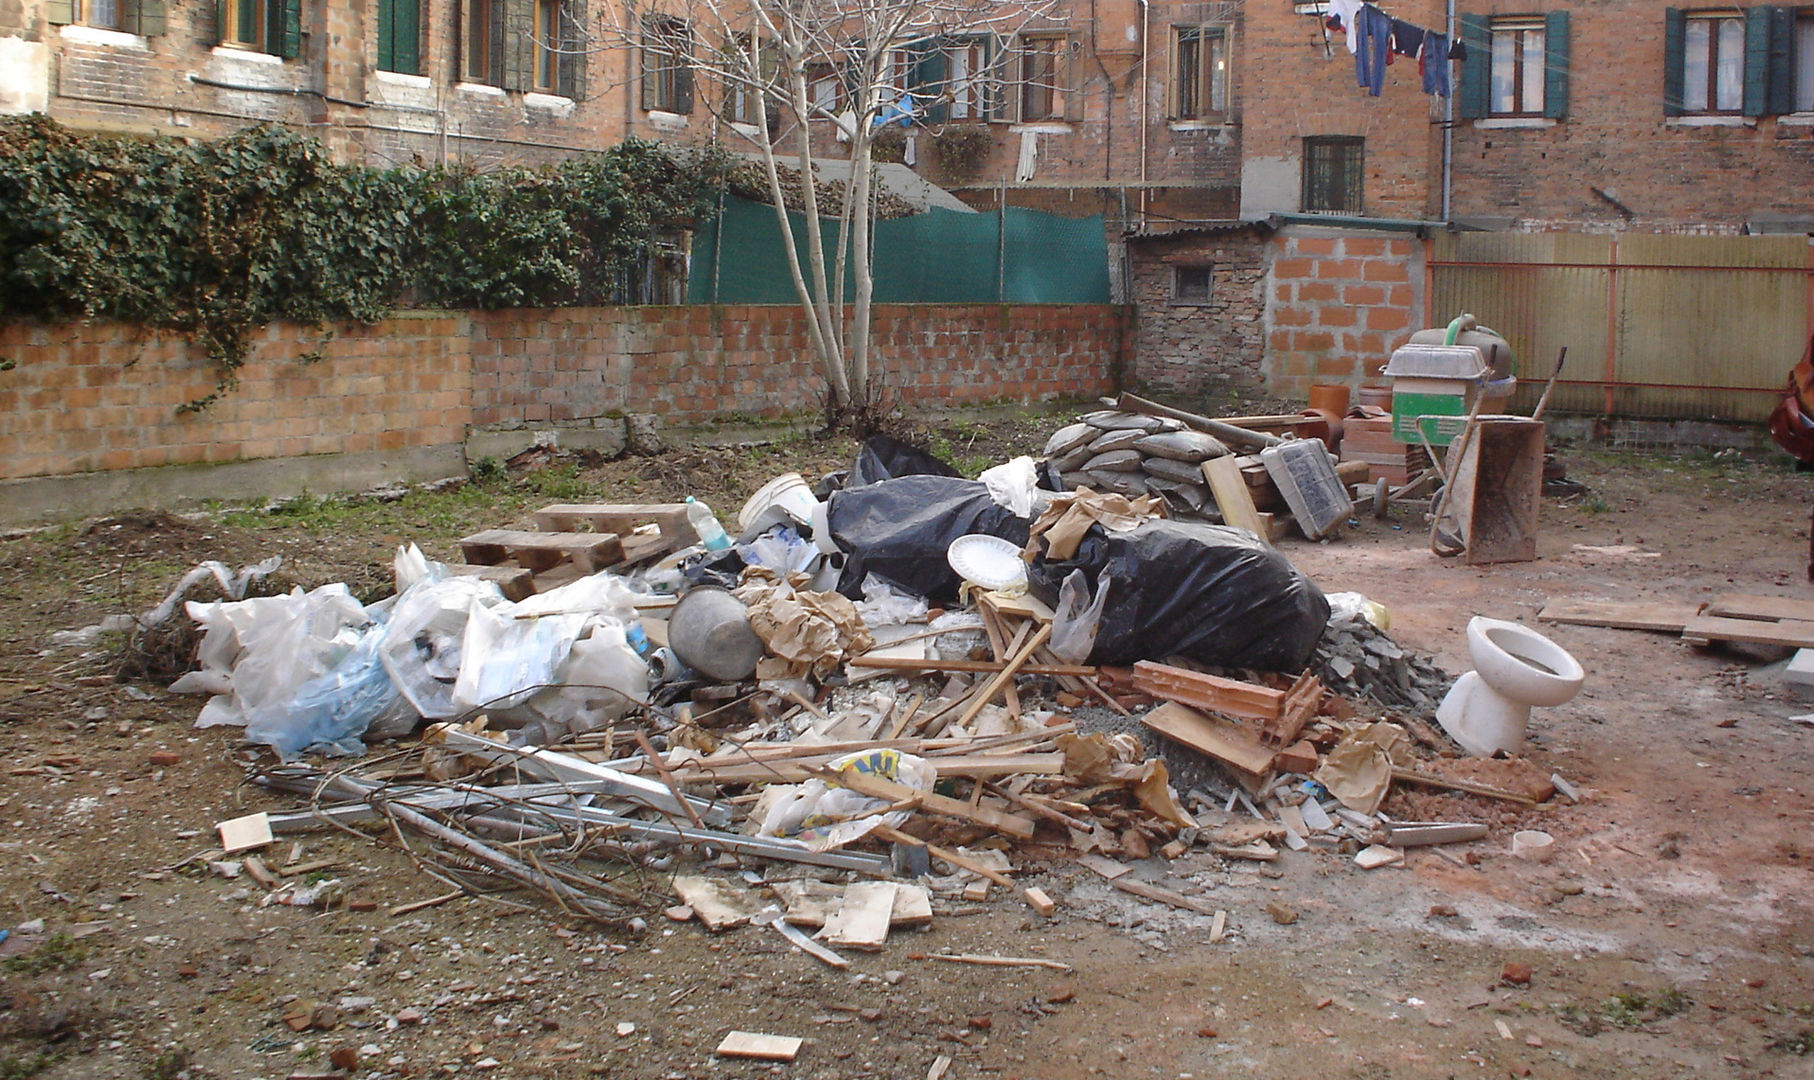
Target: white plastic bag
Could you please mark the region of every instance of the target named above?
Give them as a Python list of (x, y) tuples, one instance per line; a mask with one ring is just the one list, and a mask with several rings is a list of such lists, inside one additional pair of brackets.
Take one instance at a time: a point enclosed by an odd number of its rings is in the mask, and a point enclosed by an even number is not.
[(469, 614), (474, 607), (491, 607), (505, 603), (496, 584), (471, 577), (452, 577), (440, 581), (422, 580), (398, 598), (390, 612), (390, 629), (378, 650), (381, 662), (404, 697), (427, 719), (447, 719), (460, 711), (454, 700), (454, 684), (461, 671), (463, 641)]
[(201, 712), (196, 726), (243, 725), (258, 717), (273, 718), (301, 686), (337, 666), (357, 645), (372, 620), (343, 584), (335, 583), (305, 593), (299, 588), (286, 595), (227, 602), (187, 602), (186, 611), (205, 631), (199, 654), (201, 668), (178, 679), (170, 688), (175, 692), (205, 692), (215, 695)]
[(505, 709), (520, 704), (543, 689), (556, 686), (573, 644), (583, 636), (593, 619), (611, 619), (621, 625), (634, 615), (634, 594), (611, 574), (595, 574), (517, 603), (474, 608), (465, 626), (459, 670), (453, 687), (452, 702), (459, 711)]
[(978, 477), (996, 503), (1023, 518), (1033, 518), (1037, 497), (1037, 478), (1035, 460), (1028, 456), (1021, 456), (982, 472)]
[(1049, 643), (1050, 651), (1063, 663), (1084, 664), (1093, 650), (1099, 629), (1104, 605), (1113, 581), (1110, 575), (1103, 573), (1093, 598), (1089, 595), (1087, 578), (1081, 568), (1072, 571), (1062, 583), (1053, 622), (1053, 632)]

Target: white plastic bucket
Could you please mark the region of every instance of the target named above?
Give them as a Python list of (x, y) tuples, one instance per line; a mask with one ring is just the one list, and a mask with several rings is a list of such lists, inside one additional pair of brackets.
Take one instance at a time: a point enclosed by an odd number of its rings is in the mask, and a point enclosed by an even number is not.
[(819, 504), (803, 477), (797, 473), (785, 473), (774, 478), (749, 498), (738, 513), (739, 529), (746, 534), (789, 520), (801, 526), (808, 526), (812, 523), (814, 510)]

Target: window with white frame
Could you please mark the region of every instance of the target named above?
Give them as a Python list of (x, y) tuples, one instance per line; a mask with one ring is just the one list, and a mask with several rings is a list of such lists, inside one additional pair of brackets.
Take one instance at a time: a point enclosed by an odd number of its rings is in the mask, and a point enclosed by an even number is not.
[(1490, 114), (1497, 116), (1543, 116), (1544, 110), (1546, 40), (1544, 21), (1539, 17), (1496, 19), (1491, 23), (1490, 87)]

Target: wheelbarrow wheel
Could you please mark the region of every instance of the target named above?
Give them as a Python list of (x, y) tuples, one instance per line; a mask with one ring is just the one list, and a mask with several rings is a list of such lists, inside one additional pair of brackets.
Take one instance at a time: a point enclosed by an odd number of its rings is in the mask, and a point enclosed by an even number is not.
[(1373, 495), (1372, 500), (1374, 517), (1381, 519), (1389, 517), (1390, 494), (1390, 485), (1383, 478), (1373, 484)]

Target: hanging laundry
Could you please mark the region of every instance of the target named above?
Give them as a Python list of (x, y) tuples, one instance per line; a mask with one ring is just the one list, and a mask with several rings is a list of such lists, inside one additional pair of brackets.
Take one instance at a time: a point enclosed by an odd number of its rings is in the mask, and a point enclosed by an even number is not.
[(1450, 55), (1449, 43), (1445, 35), (1435, 31), (1426, 31), (1423, 48), (1419, 62), (1424, 93), (1447, 98), (1451, 91), (1448, 59)]
[(1447, 58), (1452, 61), (1465, 62), (1468, 54), (1465, 44), (1459, 36), (1450, 42)]
[(1426, 33), (1424, 29), (1394, 17), (1391, 20), (1392, 52), (1397, 55), (1414, 58), (1418, 56), (1424, 44)]
[(1392, 19), (1372, 4), (1364, 4), (1355, 15), (1355, 35), (1357, 47), (1355, 57), (1357, 84), (1367, 89), (1370, 96), (1380, 96), (1389, 55)]
[(1351, 54), (1357, 53), (1357, 44), (1355, 32), (1355, 16), (1361, 6), (1361, 0), (1326, 0), (1325, 8), (1330, 28), (1345, 32), (1347, 51)]

